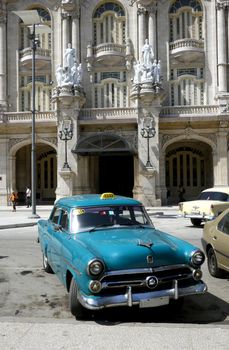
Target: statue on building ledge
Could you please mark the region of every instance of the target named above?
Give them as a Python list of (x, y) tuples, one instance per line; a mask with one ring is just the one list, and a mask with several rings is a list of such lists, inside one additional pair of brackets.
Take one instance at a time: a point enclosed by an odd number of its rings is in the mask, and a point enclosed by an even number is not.
[(148, 39), (145, 39), (145, 43), (142, 48), (141, 53), (142, 53), (141, 57), (141, 61), (136, 61), (133, 66), (134, 68), (134, 76), (132, 80), (133, 84), (133, 93), (142, 90), (146, 89), (148, 91), (150, 90), (157, 93), (162, 89), (161, 84), (162, 79), (161, 72), (161, 61), (154, 58), (154, 54), (152, 46), (149, 43)]
[(57, 87), (81, 87), (83, 71), (82, 73), (82, 65), (81, 63), (79, 64), (76, 57), (76, 52), (74, 48), (72, 48), (71, 43), (69, 43), (67, 49), (65, 50), (64, 57), (64, 62), (63, 66), (59, 64), (57, 66), (55, 74), (56, 76)]

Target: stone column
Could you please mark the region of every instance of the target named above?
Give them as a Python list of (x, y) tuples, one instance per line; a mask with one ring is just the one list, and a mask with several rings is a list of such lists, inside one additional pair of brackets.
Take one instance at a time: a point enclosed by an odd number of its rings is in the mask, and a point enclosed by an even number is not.
[(226, 92), (227, 90), (227, 63), (226, 42), (226, 38), (225, 17), (225, 7), (223, 3), (222, 4), (218, 3), (217, 6), (217, 33), (218, 49), (217, 53), (218, 59), (218, 91), (221, 92)]
[(138, 59), (142, 58), (141, 57), (141, 51), (144, 44), (144, 42), (146, 38), (146, 19), (145, 17), (146, 9), (142, 7), (139, 7), (138, 10), (138, 34), (139, 38), (138, 55)]
[(0, 9), (0, 107), (1, 109), (5, 109), (7, 104), (6, 97), (6, 12), (2, 9)]
[(79, 63), (80, 61), (80, 38), (79, 34), (80, 18), (80, 13), (78, 7), (75, 12), (72, 15), (72, 47), (76, 49), (76, 58)]
[(70, 41), (70, 27), (69, 20), (70, 22), (70, 17), (68, 13), (64, 12), (63, 14), (62, 12), (62, 31), (63, 35), (62, 39), (63, 57), (63, 63), (64, 61), (64, 54), (66, 47), (67, 49), (68, 44)]
[(156, 57), (156, 9), (154, 7), (149, 9), (149, 17), (148, 30), (149, 36), (148, 34), (149, 43), (152, 47), (154, 52), (154, 56)]
[(215, 181), (214, 185), (223, 185), (228, 186), (228, 170), (227, 163), (228, 165), (227, 158), (228, 153), (227, 144), (227, 132), (223, 130), (219, 130), (216, 137), (217, 141), (217, 161), (215, 164), (214, 173), (215, 171)]

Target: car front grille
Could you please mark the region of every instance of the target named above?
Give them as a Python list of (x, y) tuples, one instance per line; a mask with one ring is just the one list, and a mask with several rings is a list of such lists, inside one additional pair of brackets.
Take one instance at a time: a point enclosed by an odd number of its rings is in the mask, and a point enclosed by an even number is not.
[(127, 287), (132, 287), (132, 291), (141, 292), (148, 291), (152, 289), (148, 287), (147, 282), (147, 278), (153, 277), (157, 277), (158, 283), (153, 290), (160, 290), (173, 288), (174, 282), (175, 280), (179, 282), (179, 286), (186, 287), (187, 281), (190, 286), (190, 279), (194, 281), (192, 277), (192, 273), (193, 269), (186, 265), (175, 265), (173, 266), (167, 266), (156, 268), (143, 269), (133, 270), (115, 271), (109, 272), (102, 276), (100, 280), (102, 287), (102, 291), (107, 292), (111, 292), (117, 293), (117, 288), (121, 292), (126, 290)]

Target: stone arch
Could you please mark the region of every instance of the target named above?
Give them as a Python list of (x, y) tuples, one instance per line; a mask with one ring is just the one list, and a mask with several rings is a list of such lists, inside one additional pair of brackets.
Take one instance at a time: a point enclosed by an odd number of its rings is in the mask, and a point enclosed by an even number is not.
[[(55, 199), (55, 193), (57, 182), (57, 142), (56, 138), (39, 138), (38, 136), (36, 143), (36, 163), (37, 201), (41, 204), (50, 202), (51, 204)], [(16, 190), (19, 196), (19, 202), (24, 203), (24, 191), (26, 186), (31, 186), (31, 137), (23, 139), (11, 139), (9, 142), (9, 178), (10, 188)]]
[(160, 164), (161, 184), (162, 192), (164, 191), (163, 203), (175, 203), (179, 202), (178, 193), (179, 184), (185, 188), (185, 200), (189, 200), (197, 197), (200, 191), (205, 188), (213, 185), (214, 155), (216, 151), (216, 145), (213, 139), (210, 139), (203, 136), (192, 134), (187, 135), (174, 135), (174, 137), (170, 137), (162, 144), (161, 149)]

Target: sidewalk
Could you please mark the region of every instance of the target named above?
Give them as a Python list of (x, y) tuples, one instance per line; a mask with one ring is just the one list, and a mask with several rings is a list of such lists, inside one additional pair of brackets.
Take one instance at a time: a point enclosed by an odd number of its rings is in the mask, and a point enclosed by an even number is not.
[[(36, 218), (32, 218), (32, 208), (26, 208), (26, 206), (18, 206), (16, 212), (12, 212), (12, 206), (0, 206), (0, 229), (23, 227), (32, 226), (36, 225), (38, 220), (43, 219), (47, 219), (49, 216), (53, 207), (52, 205), (36, 205), (36, 214), (40, 217)], [(155, 216), (172, 215), (178, 215), (178, 206), (164, 206), (162, 207), (147, 207), (146, 209), (149, 215)]]
[(38, 220), (43, 219), (47, 219), (49, 216), (51, 212), (53, 206), (51, 205), (39, 205), (37, 206), (36, 207), (36, 213), (38, 216), (38, 218), (33, 218), (32, 215), (32, 208), (26, 208), (26, 206), (19, 206), (18, 205), (16, 213), (12, 211), (12, 206), (0, 206), (0, 229), (14, 228), (19, 227), (23, 227), (32, 226), (36, 225)]

